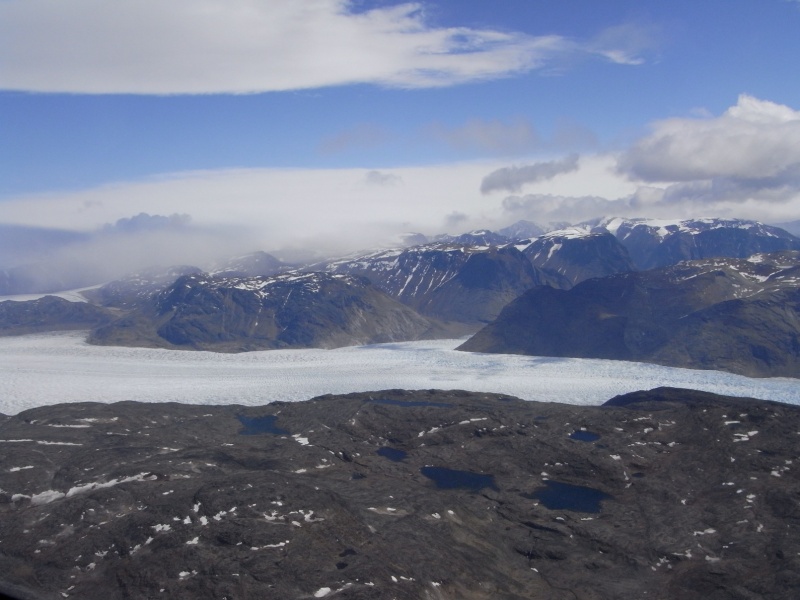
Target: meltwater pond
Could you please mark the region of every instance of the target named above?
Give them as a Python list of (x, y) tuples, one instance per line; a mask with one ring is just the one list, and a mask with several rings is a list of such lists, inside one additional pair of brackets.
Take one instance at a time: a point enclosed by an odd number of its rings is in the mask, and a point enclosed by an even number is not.
[(661, 386), (682, 387), (731, 395), (800, 403), (800, 380), (787, 378), (755, 379), (712, 371), (699, 371), (617, 361), (483, 354), (454, 351), (463, 340), (436, 340), (341, 348), (333, 350), (278, 350), (231, 354), (140, 348), (93, 346), (86, 343), (84, 333), (68, 332), (0, 338), (0, 413), (13, 414), (32, 407), (62, 402), (169, 401), (197, 404), (228, 404), (261, 405), (277, 400), (298, 401), (320, 395), (392, 389), (460, 389), (479, 392), (495, 392), (531, 400), (597, 405), (618, 394)]
[(551, 510), (566, 510), (575, 512), (598, 513), (601, 509), (601, 501), (611, 499), (611, 496), (597, 489), (548, 480), (544, 487), (524, 496), (537, 499), (547, 508)]
[(276, 422), (278, 418), (276, 415), (268, 415), (260, 417), (247, 417), (242, 415), (238, 415), (238, 419), (242, 423), (243, 428), (239, 433), (242, 435), (258, 435), (262, 434), (285, 435), (289, 435), (290, 431), (277, 427)]
[(407, 452), (402, 450), (390, 447), (382, 447), (376, 451), (377, 454), (394, 462), (400, 462), (404, 461), (407, 457)]
[(601, 436), (599, 434), (585, 430), (576, 430), (568, 436), (572, 439), (585, 442), (593, 442), (599, 440)]
[(445, 467), (427, 466), (420, 469), (422, 475), (432, 480), (438, 489), (465, 489), (474, 492), (487, 488), (498, 490), (493, 475), (476, 473), (468, 471), (451, 469)]

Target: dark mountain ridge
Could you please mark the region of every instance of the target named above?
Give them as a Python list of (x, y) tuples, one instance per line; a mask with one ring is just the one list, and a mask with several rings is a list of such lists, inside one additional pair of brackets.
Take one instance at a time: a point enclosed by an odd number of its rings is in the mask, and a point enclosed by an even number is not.
[(751, 256), (749, 260), (721, 258), (689, 262), (666, 268), (587, 280), (567, 291), (544, 287), (534, 288), (507, 306), (496, 319), (459, 348), (468, 351), (629, 360), (692, 368), (717, 369), (753, 376), (800, 376), (800, 251)]
[(315, 347), (324, 348), (414, 339), (435, 335), (439, 326), (385, 295), (363, 278), (318, 273), (280, 275), (269, 277), (216, 277), (205, 274), (185, 275), (122, 318), (106, 326), (95, 329), (89, 337), (90, 343), (112, 345), (135, 345), (223, 351), (241, 351), (262, 349)]

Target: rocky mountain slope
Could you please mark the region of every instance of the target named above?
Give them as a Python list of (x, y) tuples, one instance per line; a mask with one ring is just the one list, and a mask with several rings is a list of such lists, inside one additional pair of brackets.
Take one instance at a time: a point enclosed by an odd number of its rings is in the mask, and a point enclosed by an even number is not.
[(122, 309), (129, 309), (141, 306), (151, 301), (152, 297), (171, 285), (180, 277), (190, 275), (199, 275), (204, 272), (197, 267), (180, 265), (166, 268), (160, 267), (155, 267), (110, 282), (96, 288), (85, 291), (81, 294), (94, 304), (106, 307)]
[(538, 273), (525, 256), (513, 246), (499, 247), (443, 243), (358, 255), (323, 265), (328, 272), (353, 274), (367, 277), (378, 288), (424, 315), (443, 320), (471, 324), (488, 322), (494, 318), (506, 304), (527, 290), (542, 282)]
[(568, 289), (587, 279), (636, 270), (626, 248), (612, 235), (606, 232), (588, 233), (579, 229), (567, 229), (546, 233), (527, 244), (521, 245), (523, 253), (542, 274), (542, 282), (551, 287), (562, 289)]
[(332, 347), (416, 339), (436, 335), (439, 326), (385, 295), (364, 279), (350, 276), (309, 273), (246, 278), (232, 277), (215, 277), (204, 274), (182, 276), (171, 285), (123, 317), (106, 326), (95, 329), (88, 338), (92, 344), (133, 345), (227, 351), (238, 351), (279, 348)]
[(527, 402), (497, 395), (439, 391), (384, 391), (257, 407), (126, 403), (56, 405), (0, 419), (0, 567), (0, 591), (16, 599), (197, 598), (467, 600), (655, 598), (693, 600), (724, 598), (795, 599), (800, 580), (800, 481), (798, 477), (800, 410), (794, 406), (663, 388), (616, 398), (601, 408)]
[(691, 262), (663, 269), (628, 273), (586, 281), (567, 291), (544, 287), (534, 288), (507, 306), (495, 320), (459, 348), (469, 351), (633, 360), (681, 367), (724, 370), (752, 376), (800, 376), (800, 251), (752, 256), (749, 260), (715, 259)]

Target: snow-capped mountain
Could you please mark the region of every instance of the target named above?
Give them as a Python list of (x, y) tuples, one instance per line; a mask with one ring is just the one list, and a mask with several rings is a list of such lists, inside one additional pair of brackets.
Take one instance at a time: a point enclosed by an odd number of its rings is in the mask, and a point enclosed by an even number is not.
[(507, 306), (496, 319), (460, 348), (472, 351), (629, 360), (692, 368), (717, 369), (754, 376), (800, 376), (800, 251), (785, 251), (771, 254), (758, 254), (747, 259), (717, 258), (692, 261), (660, 269), (619, 274), (585, 281), (566, 291), (543, 286), (532, 289)]
[(507, 227), (498, 230), (497, 233), (504, 236), (510, 240), (516, 240), (529, 239), (541, 236), (546, 233), (547, 229), (539, 224), (526, 220), (520, 220)]
[(273, 275), (292, 268), (274, 256), (263, 251), (259, 251), (248, 254), (231, 258), (213, 265), (207, 270), (210, 274), (215, 275), (245, 277), (266, 276)]
[(779, 228), (748, 220), (708, 218), (683, 220), (631, 219), (613, 217), (600, 219), (582, 224), (581, 227), (593, 231), (609, 231), (627, 248), (636, 267), (641, 270), (666, 266), (685, 260), (692, 260), (713, 257), (727, 257), (744, 258), (756, 253), (800, 249), (800, 239)]

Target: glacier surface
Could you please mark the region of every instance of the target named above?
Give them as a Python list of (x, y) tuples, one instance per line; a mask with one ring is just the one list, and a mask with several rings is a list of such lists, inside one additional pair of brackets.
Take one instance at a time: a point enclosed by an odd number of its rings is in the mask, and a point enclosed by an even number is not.
[(275, 350), (233, 354), (120, 347), (91, 346), (85, 342), (85, 331), (0, 338), (0, 413), (13, 414), (32, 407), (63, 402), (112, 402), (126, 400), (204, 404), (231, 404), (260, 405), (275, 401), (300, 401), (319, 395), (401, 388), (406, 389), (456, 389), (502, 393), (530, 400), (597, 405), (618, 394), (661, 386), (679, 387), (800, 404), (800, 380), (789, 378), (754, 379), (721, 372), (692, 370), (618, 361), (468, 353), (453, 350), (464, 340), (438, 340), (349, 347), (332, 350)]

